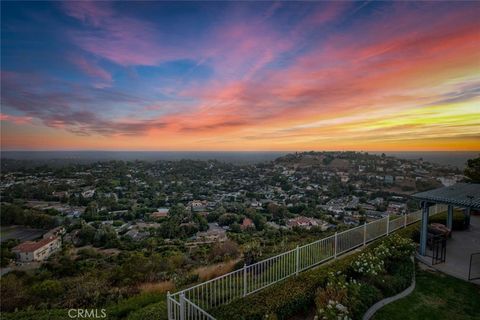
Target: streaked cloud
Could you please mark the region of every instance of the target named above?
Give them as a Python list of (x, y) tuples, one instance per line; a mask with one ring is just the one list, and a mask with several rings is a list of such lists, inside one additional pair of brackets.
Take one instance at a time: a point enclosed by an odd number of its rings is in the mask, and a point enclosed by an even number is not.
[[(474, 3), (346, 2), (187, 3), (79, 2), (49, 3), (50, 11), (23, 3), (2, 5), (2, 43), (8, 44), (2, 52), (2, 120), (38, 131), (40, 136), (52, 130), (67, 134), (80, 148), (103, 147), (109, 149), (256, 150), (354, 149), (358, 150), (459, 149), (479, 150), (480, 146), (480, 88), (480, 7)], [(43, 16), (55, 14), (48, 22), (59, 27), (45, 32), (52, 46), (35, 45), (34, 32)], [(42, 148), (43, 138), (36, 143), (8, 136), (20, 133), (2, 130), (2, 146), (8, 148), (24, 147)], [(21, 65), (26, 49), (40, 56), (58, 57), (47, 66), (40, 64)]]

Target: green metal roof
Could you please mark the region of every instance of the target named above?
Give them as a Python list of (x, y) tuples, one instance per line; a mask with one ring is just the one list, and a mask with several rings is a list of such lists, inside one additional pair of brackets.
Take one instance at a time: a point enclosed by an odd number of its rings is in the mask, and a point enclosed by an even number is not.
[(480, 209), (480, 184), (468, 183), (458, 183), (452, 186), (445, 187), (427, 191), (414, 194), (412, 197), (418, 200), (426, 201), (430, 202), (448, 204), (465, 207), (469, 207), (473, 208)]

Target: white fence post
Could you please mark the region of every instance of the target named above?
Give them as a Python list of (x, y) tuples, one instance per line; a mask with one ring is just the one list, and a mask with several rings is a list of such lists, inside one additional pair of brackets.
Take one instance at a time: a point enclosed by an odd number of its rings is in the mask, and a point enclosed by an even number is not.
[(367, 223), (365, 220), (364, 225), (364, 229), (363, 227), (364, 233), (363, 242), (363, 246), (367, 245), (366, 244), (367, 236)]
[(243, 273), (243, 286), (244, 284), (243, 294), (244, 298), (246, 296), (248, 291), (247, 284), (247, 266), (248, 265), (244, 264)]
[(180, 320), (186, 320), (186, 309), (185, 296), (183, 292), (179, 294), (180, 310)]
[(389, 227), (390, 221), (390, 217), (389, 219), (390, 215), (388, 214), (387, 213), (387, 217), (386, 224), (387, 224), (386, 229), (386, 234), (388, 237), (389, 233), (390, 225)]
[(296, 251), (296, 275), (298, 275), (299, 274), (300, 264), (299, 247), (297, 244)]
[(337, 257), (337, 232), (335, 232), (334, 241), (335, 239), (334, 244), (334, 259), (338, 258)]
[(172, 319), (171, 314), (171, 300), (170, 291), (167, 291), (167, 316), (168, 320), (171, 320)]

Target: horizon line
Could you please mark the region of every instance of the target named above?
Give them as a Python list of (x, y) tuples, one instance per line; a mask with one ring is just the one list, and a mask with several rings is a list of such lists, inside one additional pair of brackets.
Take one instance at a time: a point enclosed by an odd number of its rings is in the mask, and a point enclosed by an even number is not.
[(322, 150), (106, 150), (84, 149), (72, 149), (64, 150), (58, 149), (36, 150), (17, 149), (11, 150), (0, 150), (0, 154), (2, 152), (185, 152), (208, 153), (214, 152), (233, 153), (239, 153), (243, 152), (248, 153), (254, 152), (269, 153), (280, 152), (284, 153), (307, 152), (356, 152), (361, 153), (384, 152), (453, 152), (469, 152), (473, 153), (478, 152), (480, 153), (480, 149), (478, 150), (350, 150), (346, 149), (338, 150), (330, 150), (326, 149)]

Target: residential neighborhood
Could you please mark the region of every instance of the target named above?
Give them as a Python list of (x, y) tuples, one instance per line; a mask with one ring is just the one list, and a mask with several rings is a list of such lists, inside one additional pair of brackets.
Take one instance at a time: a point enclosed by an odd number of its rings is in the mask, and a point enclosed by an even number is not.
[[(244, 164), (214, 160), (144, 161), (93, 161), (85, 164), (29, 166), (3, 159), (0, 185), (2, 209), (2, 278), (17, 279), (27, 272), (40, 282), (53, 281), (73, 296), (97, 286), (99, 265), (105, 272), (101, 276), (103, 283), (102, 298), (116, 291), (118, 300), (126, 289), (138, 294), (138, 283), (158, 283), (179, 287), (231, 271), (241, 262), (249, 265), (361, 225), (388, 217), (393, 220), (418, 210), (420, 205), (410, 195), (465, 179), (457, 167), (437, 165), (419, 159), (410, 160), (358, 152), (305, 152), (286, 155), (271, 161)], [(49, 281), (41, 278), (51, 274)], [(78, 286), (85, 288), (77, 292)]]

